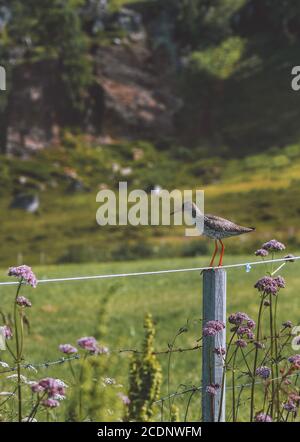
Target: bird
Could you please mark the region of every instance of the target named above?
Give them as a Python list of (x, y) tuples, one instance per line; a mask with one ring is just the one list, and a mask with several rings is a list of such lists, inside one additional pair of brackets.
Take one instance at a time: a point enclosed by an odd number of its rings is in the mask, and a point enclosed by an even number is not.
[[(222, 267), (225, 248), (222, 238), (223, 239), (230, 237), (236, 236), (254, 231), (256, 227), (244, 227), (224, 218), (215, 215), (207, 214), (203, 214), (194, 202), (188, 201), (183, 203), (181, 208), (170, 213), (173, 214), (180, 211), (189, 213), (195, 221), (195, 224), (201, 227), (200, 233), (209, 238), (215, 240), (215, 249), (210, 262), (209, 267), (213, 267), (215, 258), (219, 249), (219, 242), (221, 246), (221, 251), (219, 259), (218, 267)], [(203, 219), (203, 224), (198, 221)]]

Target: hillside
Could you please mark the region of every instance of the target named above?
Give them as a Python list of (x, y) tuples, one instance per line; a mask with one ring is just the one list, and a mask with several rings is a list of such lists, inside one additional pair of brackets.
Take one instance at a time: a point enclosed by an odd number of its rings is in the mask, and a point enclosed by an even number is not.
[[(97, 207), (96, 196), (98, 190), (106, 188), (117, 189), (117, 183), (123, 180), (128, 181), (129, 189), (140, 188), (148, 191), (157, 185), (167, 189), (205, 189), (205, 210), (247, 225), (254, 225), (258, 228), (254, 234), (226, 241), (232, 253), (248, 252), (263, 240), (275, 235), (289, 244), (294, 251), (300, 244), (300, 232), (298, 220), (300, 211), (300, 191), (299, 187), (300, 165), (300, 145), (295, 145), (239, 160), (202, 159), (183, 162), (169, 153), (157, 151), (153, 145), (144, 142), (111, 146), (91, 146), (82, 144), (85, 140), (68, 136), (65, 141), (65, 147), (48, 149), (37, 153), (27, 160), (17, 161), (13, 158), (1, 158), (1, 226), (0, 231), (2, 248), (6, 251), (0, 258), (2, 265), (13, 264), (18, 259), (33, 263), (77, 262), (134, 259), (146, 257), (190, 256), (207, 253), (211, 245), (203, 238), (195, 240), (184, 237), (182, 229), (175, 227), (139, 227), (121, 226), (99, 227), (95, 219)], [(34, 214), (11, 206), (19, 194), (33, 197), (38, 195), (40, 206)]]
[(155, 0), (99, 0), (71, 1), (47, 0), (43, 2), (12, 0), (9, 5), (0, 3), (0, 62), (6, 67), (8, 80), (7, 93), (0, 95), (0, 151), (23, 156), (33, 151), (61, 143), (65, 129), (88, 134), (95, 142), (109, 144), (121, 141), (145, 140), (153, 142), (161, 149), (170, 149), (180, 145), (209, 156), (241, 157), (277, 146), (283, 146), (299, 141), (299, 96), (291, 88), (291, 68), (298, 64), (299, 29), (300, 17), (299, 5), (275, 0), (219, 0), (215, 1)]

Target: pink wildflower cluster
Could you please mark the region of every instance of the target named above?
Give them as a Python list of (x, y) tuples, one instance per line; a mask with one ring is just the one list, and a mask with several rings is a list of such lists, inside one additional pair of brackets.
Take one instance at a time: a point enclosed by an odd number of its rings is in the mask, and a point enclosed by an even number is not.
[(31, 388), (32, 392), (36, 393), (40, 393), (48, 397), (40, 401), (42, 405), (49, 408), (55, 408), (61, 405), (59, 401), (65, 398), (65, 388), (66, 386), (64, 382), (58, 379), (48, 377), (41, 380), (32, 384), (31, 383)]
[(59, 345), (59, 350), (64, 353), (67, 354), (74, 354), (78, 352), (77, 348), (73, 346), (70, 344), (63, 344)]
[(247, 346), (248, 344), (247, 343), (244, 339), (237, 339), (235, 343), (236, 346), (242, 348), (248, 347)]
[(280, 242), (275, 239), (273, 239), (267, 242), (262, 245), (262, 249), (273, 252), (282, 251), (286, 248), (284, 244)]
[(300, 369), (300, 354), (295, 354), (297, 355), (294, 355), (288, 358), (288, 361), (295, 367), (293, 368)]
[(268, 414), (261, 412), (262, 413), (258, 413), (255, 417), (255, 421), (258, 422), (272, 422), (272, 418)]
[(31, 307), (32, 305), (31, 301), (25, 297), (23, 296), (18, 296), (16, 299), (17, 306), (18, 305), (24, 307)]
[(81, 337), (77, 342), (78, 345), (83, 349), (93, 354), (107, 354), (108, 352), (108, 348), (103, 346), (100, 346), (94, 337)]
[(32, 271), (31, 267), (24, 265), (20, 265), (22, 266), (14, 267), (10, 267), (8, 271), (8, 276), (13, 276), (18, 278), (22, 281), (24, 281), (28, 284), (35, 288), (37, 285), (37, 280), (35, 275)]
[(255, 255), (257, 256), (266, 257), (268, 255), (268, 251), (262, 248), (257, 250), (256, 249)]
[(3, 335), (5, 339), (11, 339), (13, 335), (12, 331), (10, 327), (6, 325), (5, 325), (1, 327), (0, 327), (2, 334)]
[(229, 316), (228, 321), (230, 323), (238, 326), (245, 325), (250, 329), (252, 329), (256, 327), (255, 321), (252, 320), (246, 313), (242, 312), (236, 312), (238, 313), (234, 313)]
[(241, 348), (245, 348), (248, 344), (244, 338), (253, 341), (255, 337), (253, 331), (256, 325), (255, 321), (249, 317), (246, 313), (242, 312), (238, 312), (230, 315), (228, 319), (229, 323), (235, 326), (230, 330), (237, 333), (238, 339), (234, 344)]
[(274, 239), (271, 240), (263, 244), (260, 249), (256, 250), (255, 255), (257, 256), (266, 257), (269, 253), (270, 252), (275, 252), (282, 251), (285, 249), (285, 245), (282, 243)]
[(289, 400), (283, 404), (283, 407), (286, 411), (291, 412), (296, 412), (297, 410), (297, 405), (291, 400)]
[(220, 385), (218, 384), (211, 384), (206, 387), (206, 393), (210, 394), (210, 395), (214, 396), (216, 395), (218, 390), (220, 389)]
[(271, 370), (270, 368), (265, 366), (261, 366), (256, 369), (256, 375), (260, 377), (265, 380), (269, 378), (271, 374)]
[(203, 329), (203, 336), (207, 337), (208, 336), (215, 336), (219, 333), (225, 328), (225, 324), (218, 320), (213, 320), (206, 322), (206, 323)]
[(258, 280), (254, 286), (254, 287), (258, 289), (258, 291), (264, 293), (262, 294), (266, 294), (277, 295), (280, 289), (285, 287), (285, 281), (283, 277), (279, 276), (275, 277), (269, 276), (264, 276)]

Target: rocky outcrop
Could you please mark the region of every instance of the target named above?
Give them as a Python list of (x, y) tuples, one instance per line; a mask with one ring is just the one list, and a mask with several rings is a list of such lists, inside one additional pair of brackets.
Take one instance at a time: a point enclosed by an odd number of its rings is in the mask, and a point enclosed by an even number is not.
[(102, 126), (103, 131), (116, 136), (123, 136), (131, 138), (140, 137), (153, 139), (173, 135), (174, 129), (173, 116), (180, 106), (182, 101), (175, 97), (167, 82), (162, 81), (158, 66), (151, 62), (151, 51), (147, 48), (146, 41), (134, 42), (136, 43), (118, 45), (113, 47), (101, 48), (97, 51), (97, 74), (104, 93), (104, 112)]
[[(74, 118), (70, 109), (66, 108), (63, 89), (61, 89), (59, 64), (54, 61), (42, 61), (28, 64), (22, 63), (15, 68), (12, 80), (14, 85), (8, 98), (9, 104), (5, 113), (5, 130), (1, 130), (6, 144), (6, 151), (23, 155), (33, 150), (41, 149), (60, 142), (60, 131), (63, 126), (74, 126), (100, 140), (112, 140), (116, 138), (156, 140), (174, 135), (175, 131), (173, 120), (174, 115), (181, 105), (181, 101), (174, 94), (168, 71), (168, 59), (163, 63), (154, 55), (154, 51), (150, 48), (148, 32), (144, 26), (141, 14), (126, 9), (110, 16), (104, 11), (91, 23), (91, 30), (95, 24), (109, 30), (113, 33), (115, 29), (123, 29), (124, 37), (112, 38), (110, 44), (100, 45), (101, 39), (92, 49), (96, 82), (89, 92), (90, 96), (86, 103), (86, 118), (79, 121)], [(93, 37), (97, 38), (97, 28)]]

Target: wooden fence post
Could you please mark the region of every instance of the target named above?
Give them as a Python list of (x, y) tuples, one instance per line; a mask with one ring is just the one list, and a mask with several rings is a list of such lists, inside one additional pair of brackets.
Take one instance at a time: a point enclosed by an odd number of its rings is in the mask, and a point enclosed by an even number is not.
[[(203, 337), (202, 366), (202, 418), (203, 422), (218, 422), (221, 399), (222, 396), (222, 401), (220, 417), (221, 422), (225, 422), (225, 381), (223, 395), (221, 390), (223, 371), (223, 359), (214, 353), (213, 349), (221, 347), (225, 348), (226, 344), (226, 328), (215, 337)], [(226, 271), (223, 269), (216, 269), (203, 271), (203, 328), (208, 320), (218, 320), (226, 324)], [(206, 393), (206, 387), (211, 384), (219, 384), (220, 386), (215, 396)]]

